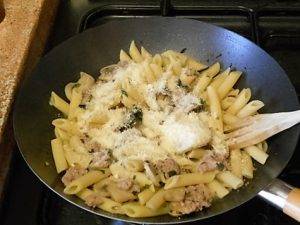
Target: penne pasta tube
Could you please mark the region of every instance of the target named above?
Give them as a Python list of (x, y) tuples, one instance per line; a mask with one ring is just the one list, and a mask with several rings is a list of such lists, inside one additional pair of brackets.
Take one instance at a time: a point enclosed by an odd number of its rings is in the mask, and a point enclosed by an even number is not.
[(237, 99), (234, 97), (228, 97), (224, 98), (221, 102), (221, 108), (224, 110), (228, 109), (235, 101)]
[(87, 188), (86, 188), (82, 190), (76, 194), (79, 198), (85, 201), (88, 196), (95, 193), (95, 192)]
[(51, 140), (51, 142), (52, 152), (56, 168), (57, 172), (58, 173), (59, 173), (67, 169), (68, 169), (68, 164), (65, 158), (62, 144), (61, 140), (58, 138)]
[(245, 118), (245, 117), (253, 115), (260, 109), (264, 106), (264, 103), (262, 101), (256, 100), (254, 100), (250, 102), (243, 107), (237, 114), (237, 116), (241, 118)]
[(173, 188), (199, 184), (202, 183), (207, 183), (211, 182), (214, 178), (216, 174), (216, 171), (208, 171), (210, 172), (200, 173), (191, 173), (178, 175), (172, 176), (173, 177), (167, 179), (164, 188), (166, 190)]
[(262, 150), (265, 152), (267, 152), (268, 148), (268, 145), (266, 141), (263, 141), (262, 144)]
[(76, 83), (71, 82), (66, 85), (64, 90), (65, 94), (65, 95), (68, 99), (70, 102), (72, 95), (72, 91), (74, 87), (76, 84)]
[(163, 74), (162, 67), (156, 64), (152, 63), (150, 65), (151, 70), (152, 70), (154, 75), (156, 78), (157, 80), (160, 76), (161, 78), (162, 72)]
[(253, 173), (254, 169), (251, 157), (250, 156), (247, 152), (243, 151), (242, 151), (241, 155), (242, 159), (242, 175), (247, 178), (252, 179), (253, 177)]
[(216, 194), (218, 198), (222, 198), (226, 196), (226, 195), (230, 193), (229, 192), (221, 183), (216, 180), (215, 180), (211, 181), (211, 182), (207, 184), (210, 190), (211, 190)]
[(158, 216), (161, 215), (168, 214), (170, 210), (168, 206), (168, 205), (161, 207), (156, 210), (152, 210), (147, 207), (141, 205), (137, 202), (130, 202), (123, 205), (122, 208), (127, 216), (135, 218), (148, 217)]
[(132, 41), (130, 45), (129, 52), (129, 54), (134, 61), (138, 63), (143, 61), (143, 58), (138, 49), (136, 46), (134, 41)]
[(239, 89), (232, 89), (227, 95), (227, 97), (237, 97), (239, 94)]
[(163, 62), (162, 59), (161, 55), (159, 54), (155, 54), (153, 58), (153, 63), (160, 67), (162, 67)]
[(144, 170), (143, 161), (141, 160), (127, 159), (129, 160), (126, 160), (124, 164), (126, 169), (132, 172), (140, 172)]
[(201, 63), (190, 57), (188, 57), (187, 60), (186, 65), (187, 63), (187, 67), (196, 71), (200, 71), (206, 69), (207, 67), (206, 65)]
[(149, 64), (147, 63), (148, 64), (144, 64), (144, 76), (147, 82), (148, 83), (152, 83), (154, 82), (156, 78)]
[(163, 205), (164, 202), (165, 204), (165, 200), (166, 201), (164, 197), (165, 191), (164, 189), (159, 189), (146, 203), (146, 207), (150, 208), (148, 209), (156, 210)]
[(215, 77), (213, 79), (210, 85), (211, 86), (215, 88), (217, 90), (222, 83), (224, 82), (225, 78), (229, 75), (230, 71), (230, 68), (228, 68), (222, 72)]
[(216, 122), (216, 129), (221, 132), (223, 132), (223, 127), (222, 114), (221, 107), (220, 103), (219, 98), (216, 91), (213, 87), (209, 86), (207, 89), (208, 96), (210, 109), (210, 112), (213, 118)]
[(256, 146), (250, 146), (243, 149), (254, 159), (261, 164), (265, 164), (266, 161), (269, 155), (262, 150), (260, 149)]
[(251, 95), (251, 91), (250, 88), (245, 88), (247, 89), (243, 89), (232, 104), (226, 111), (227, 112), (233, 115), (234, 115), (238, 112), (247, 104), (250, 99)]
[(224, 113), (223, 116), (223, 120), (225, 124), (230, 125), (235, 124), (237, 123), (239, 119), (238, 117), (228, 113)]
[(141, 50), (141, 54), (144, 59), (152, 59), (152, 56), (142, 45)]
[(108, 176), (105, 174), (99, 171), (91, 171), (86, 174), (76, 179), (69, 184), (65, 187), (64, 192), (66, 194), (76, 194), (82, 190), (83, 189), (89, 186), (98, 182)]
[(242, 177), (242, 158), (240, 149), (234, 149), (230, 151), (230, 162), (231, 172), (235, 175), (241, 179)]
[(135, 177), (135, 181), (139, 184), (139, 186), (143, 187), (147, 185), (151, 185), (154, 183), (144, 174), (146, 173), (139, 172), (135, 172), (133, 176)]
[(81, 91), (78, 90), (80, 89), (74, 88), (73, 87), (72, 94), (69, 110), (68, 117), (69, 121), (70, 120), (74, 119), (76, 115), (76, 110), (79, 106), (82, 100), (82, 95)]
[(243, 180), (238, 177), (229, 171), (223, 171), (216, 175), (218, 180), (225, 184), (227, 186), (231, 188), (236, 189), (242, 186), (243, 184)]
[(142, 205), (145, 205), (146, 203), (155, 193), (152, 189), (151, 191), (151, 188), (149, 188), (144, 190), (138, 194), (139, 203)]
[(123, 50), (121, 48), (119, 57), (121, 62), (124, 61), (129, 61), (127, 62), (131, 61), (131, 59), (129, 55)]
[(201, 159), (206, 153), (207, 152), (203, 149), (194, 149), (187, 153), (188, 158), (195, 159)]
[(103, 210), (114, 214), (125, 214), (125, 213), (122, 207), (122, 204), (119, 203), (112, 200), (108, 198), (102, 197), (103, 201), (98, 207)]
[(185, 195), (185, 189), (183, 188), (175, 188), (173, 189), (165, 190), (164, 197), (166, 201), (182, 201), (184, 199)]
[(83, 168), (87, 168), (89, 165), (91, 161), (91, 156), (88, 154), (79, 153), (74, 151), (73, 150), (68, 144), (63, 144), (64, 154), (69, 166), (73, 166), (76, 164), (80, 165)]
[(117, 163), (112, 163), (114, 164), (111, 164), (109, 168), (114, 178), (118, 179), (121, 178), (129, 178), (133, 177), (133, 173), (130, 172), (126, 170), (125, 169), (124, 167)]
[(70, 138), (69, 134), (65, 131), (57, 127), (54, 128), (55, 135), (58, 139), (59, 138), (64, 141), (65, 140), (69, 140)]
[(69, 111), (69, 107), (70, 107), (68, 103), (61, 98), (54, 92), (52, 90), (50, 99), (49, 104), (49, 105), (53, 106), (66, 115), (68, 115)]
[(196, 84), (193, 89), (193, 91), (196, 96), (200, 96), (200, 95), (207, 87), (211, 81), (214, 76), (219, 72), (220, 68), (220, 64), (218, 62), (214, 64), (207, 69), (202, 72)]
[(230, 91), (238, 80), (242, 73), (243, 72), (237, 71), (234, 71), (230, 72), (228, 76), (227, 76), (223, 82), (219, 87), (217, 91), (220, 99), (223, 99)]

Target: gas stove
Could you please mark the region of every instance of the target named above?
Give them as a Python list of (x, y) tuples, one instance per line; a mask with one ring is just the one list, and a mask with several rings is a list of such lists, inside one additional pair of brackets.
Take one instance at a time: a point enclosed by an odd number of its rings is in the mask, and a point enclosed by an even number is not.
[[(159, 17), (163, 16), (194, 19), (211, 23), (231, 30), (249, 39), (260, 46), (276, 59), (287, 73), (296, 89), (298, 97), (300, 93), (300, 42), (300, 2), (295, 0), (285, 1), (229, 1), (205, 0), (201, 1), (185, 0), (140, 1), (126, 0), (105, 1), (89, 0), (67, 0), (60, 3), (55, 24), (45, 50), (45, 54), (54, 47), (69, 38), (90, 28), (112, 21), (127, 18), (136, 18)], [(11, 163), (10, 173), (2, 208), (0, 223), (4, 225), (13, 225), (17, 224), (30, 225), (69, 225), (106, 224), (125, 225), (124, 222), (109, 220), (86, 212), (70, 204), (50, 191), (33, 175), (20, 155), (18, 149), (14, 149), (14, 156)], [(239, 224), (250, 225), (278, 225), (283, 224), (287, 225), (298, 224), (280, 211), (256, 197), (239, 207), (221, 215), (200, 222), (188, 223), (192, 224), (226, 224), (235, 225)], [(295, 186), (300, 186), (300, 145), (298, 145), (296, 152), (286, 168), (279, 177)]]

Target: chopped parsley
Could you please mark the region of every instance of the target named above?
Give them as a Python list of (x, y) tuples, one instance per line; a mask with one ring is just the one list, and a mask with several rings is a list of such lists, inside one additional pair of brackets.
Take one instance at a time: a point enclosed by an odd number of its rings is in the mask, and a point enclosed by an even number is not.
[(222, 56), (222, 53), (219, 54), (215, 57), (216, 59)]
[(126, 91), (122, 89), (121, 90), (121, 94), (127, 97), (128, 97), (128, 95)]
[(188, 87), (188, 86), (181, 83), (183, 82), (179, 79), (178, 78), (177, 85), (177, 86), (182, 88), (187, 89)]
[(188, 48), (184, 48), (179, 52), (181, 53), (185, 53), (187, 49)]
[(223, 163), (217, 163), (217, 166), (218, 170), (222, 171), (222, 169), (223, 171), (225, 167)]
[(206, 106), (206, 101), (204, 99), (200, 98), (199, 103), (192, 111), (196, 113), (199, 113), (205, 110)]
[(125, 122), (118, 130), (122, 132), (128, 129), (133, 127), (134, 126), (138, 123), (142, 122), (143, 114), (142, 109), (134, 105), (130, 112)]
[(77, 82), (78, 83), (76, 83), (72, 86), (72, 90), (74, 88), (76, 88), (80, 87), (81, 84)]
[(169, 177), (173, 176), (177, 174), (176, 171), (173, 170), (168, 172)]

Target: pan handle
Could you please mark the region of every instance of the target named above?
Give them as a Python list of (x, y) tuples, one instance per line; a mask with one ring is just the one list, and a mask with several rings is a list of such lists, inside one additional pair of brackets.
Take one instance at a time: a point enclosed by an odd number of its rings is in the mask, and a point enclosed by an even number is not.
[(258, 195), (263, 199), (280, 209), (286, 214), (291, 217), (300, 222), (300, 188), (297, 188), (290, 185), (281, 180), (277, 179), (275, 179), (268, 187), (261, 191), (260, 191)]

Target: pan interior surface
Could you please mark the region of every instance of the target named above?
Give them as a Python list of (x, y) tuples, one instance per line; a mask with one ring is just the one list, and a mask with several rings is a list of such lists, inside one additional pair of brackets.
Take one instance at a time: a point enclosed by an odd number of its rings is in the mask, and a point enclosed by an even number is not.
[[(115, 215), (99, 210), (93, 210), (89, 208), (77, 197), (67, 196), (63, 193), (63, 186), (60, 180), (61, 176), (57, 175), (51, 151), (50, 141), (54, 136), (53, 127), (50, 122), (59, 116), (59, 112), (49, 105), (50, 92), (54, 91), (64, 97), (64, 87), (67, 83), (79, 79), (79, 71), (84, 71), (92, 75), (96, 78), (99, 74), (99, 68), (117, 62), (120, 49), (128, 50), (131, 40), (135, 40), (138, 45), (142, 45), (152, 53), (158, 53), (168, 49), (179, 50), (186, 48), (186, 54), (190, 55), (209, 65), (220, 60), (223, 70), (231, 65), (244, 73), (238, 84), (239, 88), (250, 87), (253, 94), (252, 99), (261, 99), (265, 104), (263, 112), (275, 112), (297, 110), (299, 106), (295, 90), (282, 69), (270, 56), (254, 44), (242, 37), (227, 30), (201, 22), (190, 20), (167, 18), (156, 18), (154, 19), (131, 19), (112, 22), (86, 31), (68, 40), (54, 49), (42, 59), (33, 73), (26, 81), (20, 91), (14, 109), (14, 124), (15, 136), (20, 150), (27, 163), (35, 174), (49, 187), (64, 198), (80, 207), (99, 215), (115, 219), (138, 223), (151, 223), (155, 224), (189, 222), (217, 215), (240, 205), (253, 197), (279, 175), (293, 154), (299, 136), (299, 125), (273, 137), (268, 141), (270, 157), (264, 166), (257, 165), (254, 178), (249, 184), (231, 193), (223, 199), (215, 201), (211, 207), (201, 212), (177, 218), (168, 215), (150, 218), (131, 218), (120, 215)], [(49, 162), (49, 166), (45, 166), (45, 162)]]

